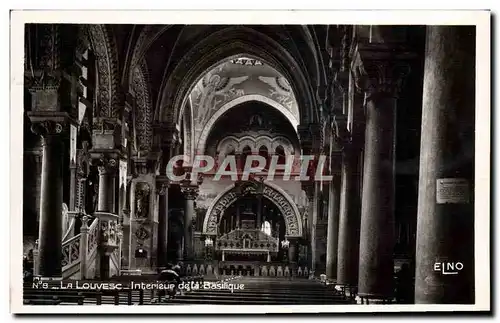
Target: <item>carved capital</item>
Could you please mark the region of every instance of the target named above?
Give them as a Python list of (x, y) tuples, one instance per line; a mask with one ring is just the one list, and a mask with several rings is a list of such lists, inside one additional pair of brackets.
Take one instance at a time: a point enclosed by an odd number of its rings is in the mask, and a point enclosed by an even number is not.
[(117, 172), (118, 167), (118, 163), (116, 159), (115, 158), (103, 155), (99, 158), (95, 158), (92, 160), (92, 164), (97, 166), (100, 175), (113, 174)]
[(169, 186), (169, 181), (168, 177), (164, 176), (158, 176), (156, 179), (156, 183), (157, 191), (158, 195), (165, 196), (163, 195), (167, 194)]
[(64, 125), (62, 123), (50, 120), (46, 120), (42, 121), (37, 121), (32, 123), (31, 127), (31, 131), (34, 133), (43, 137), (47, 136), (60, 134), (62, 133), (64, 129)]
[(199, 191), (199, 187), (194, 185), (181, 185), (180, 187), (182, 192), (185, 196), (186, 199), (191, 200), (195, 200), (198, 195)]
[(145, 157), (133, 157), (134, 169), (134, 173), (135, 175), (142, 174), (147, 174), (148, 172), (149, 167), (148, 166), (148, 159)]
[(31, 128), (35, 133), (43, 135), (44, 133), (51, 134), (58, 134), (68, 130), (68, 125), (72, 124), (76, 124), (76, 120), (72, 119), (67, 112), (53, 111), (31, 111), (26, 113), (32, 124), (37, 124)]
[(401, 91), (406, 77), (410, 72), (410, 67), (409, 60), (415, 56), (407, 52), (400, 48), (395, 48), (382, 44), (371, 44), (369, 45), (360, 45), (355, 56), (354, 69), (355, 84), (358, 90), (367, 94), (367, 99), (370, 100), (380, 96), (397, 98)]

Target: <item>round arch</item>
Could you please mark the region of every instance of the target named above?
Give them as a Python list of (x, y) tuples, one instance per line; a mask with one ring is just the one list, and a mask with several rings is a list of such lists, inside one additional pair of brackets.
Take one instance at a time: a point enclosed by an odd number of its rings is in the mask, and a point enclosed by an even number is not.
[(184, 151), (184, 155), (190, 156), (190, 157), (194, 156), (195, 149), (194, 142), (194, 131), (193, 126), (194, 124), (192, 106), (190, 98), (186, 103), (187, 105), (184, 110), (183, 116), (181, 121), (183, 125), (183, 132), (182, 137), (183, 135)]
[(104, 25), (101, 24), (81, 25), (82, 33), (87, 36), (97, 61), (98, 75), (98, 96), (99, 108), (97, 112), (97, 116), (102, 117), (108, 117), (119, 118), (121, 112), (120, 108), (121, 98), (118, 94), (118, 54), (116, 44), (113, 33)]
[(155, 114), (155, 121), (174, 123), (179, 120), (184, 104), (197, 81), (205, 72), (218, 64), (223, 60), (244, 55), (248, 57), (255, 58), (273, 67), (289, 81), (294, 93), (299, 94), (296, 98), (300, 113), (300, 123), (316, 122), (317, 117), (316, 113), (317, 105), (316, 97), (303, 69), (289, 52), (280, 44), (268, 36), (249, 27), (235, 26), (226, 28), (214, 33), (196, 45), (182, 58), (168, 78), (163, 80)]
[(289, 110), (279, 103), (274, 100), (262, 95), (258, 94), (253, 94), (251, 95), (244, 95), (226, 103), (212, 116), (204, 127), (198, 140), (196, 152), (202, 154), (205, 152), (206, 142), (211, 131), (216, 122), (224, 113), (237, 106), (243, 103), (251, 101), (255, 101), (262, 102), (274, 108), (284, 115), (291, 124), (296, 132), (299, 121)]
[[(280, 187), (265, 180), (264, 182), (263, 196), (275, 204), (283, 215), (286, 228), (286, 237), (291, 238), (300, 238), (303, 234), (301, 217), (298, 208), (288, 194)], [(229, 206), (237, 200), (239, 196), (236, 192), (237, 188), (235, 184), (231, 184), (216, 197), (205, 215), (203, 225), (203, 235), (216, 235), (217, 231), (218, 221), (220, 217)]]

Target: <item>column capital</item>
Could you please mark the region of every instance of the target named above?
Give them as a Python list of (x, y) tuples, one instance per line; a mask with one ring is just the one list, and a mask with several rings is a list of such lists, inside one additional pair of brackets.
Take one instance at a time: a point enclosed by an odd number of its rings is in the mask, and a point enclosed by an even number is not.
[(134, 174), (147, 174), (148, 172), (153, 173), (155, 173), (157, 164), (158, 164), (159, 158), (159, 154), (161, 153), (155, 152), (146, 152), (145, 156), (140, 155), (132, 157), (132, 160), (134, 164)]
[(367, 99), (370, 100), (377, 96), (398, 98), (403, 86), (405, 78), (410, 72), (410, 60), (414, 59), (416, 55), (400, 46), (381, 44), (359, 44), (354, 54), (354, 66), (353, 68), (356, 88), (367, 95)]
[(348, 122), (347, 115), (341, 114), (337, 114), (332, 116), (331, 122), (331, 126), (333, 137), (333, 145), (332, 150), (339, 150), (346, 145), (351, 141), (351, 135), (347, 127)]
[(35, 112), (28, 112), (27, 114), (32, 124), (31, 129), (32, 132), (43, 137), (51, 135), (56, 135), (61, 134), (67, 130), (67, 126), (73, 122), (73, 121), (66, 112), (60, 112), (39, 111)]
[(184, 184), (180, 186), (181, 190), (181, 192), (185, 195), (186, 199), (191, 200), (195, 200), (199, 193), (199, 187), (196, 185)]
[(166, 176), (157, 176), (156, 179), (156, 184), (158, 196), (159, 195), (165, 196), (164, 195), (168, 193), (167, 192), (169, 187), (170, 181), (168, 177)]
[(111, 174), (115, 174), (118, 169), (118, 165), (119, 155), (111, 153), (105, 154), (107, 153), (100, 153), (92, 152), (91, 154), (92, 160), (92, 164), (98, 167), (99, 175)]

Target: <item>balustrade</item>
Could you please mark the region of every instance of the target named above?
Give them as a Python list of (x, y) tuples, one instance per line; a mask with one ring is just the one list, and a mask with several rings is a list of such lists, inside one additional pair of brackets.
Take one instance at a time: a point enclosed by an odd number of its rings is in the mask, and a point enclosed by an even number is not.
[(62, 265), (63, 272), (72, 266), (78, 263), (80, 259), (80, 235), (77, 235), (63, 243), (62, 250), (62, 261), (61, 265)]

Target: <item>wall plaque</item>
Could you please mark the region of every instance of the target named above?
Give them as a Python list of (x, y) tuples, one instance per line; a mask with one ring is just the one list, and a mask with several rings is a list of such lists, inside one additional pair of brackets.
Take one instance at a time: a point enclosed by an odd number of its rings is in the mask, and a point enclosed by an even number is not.
[(436, 180), (436, 200), (437, 204), (464, 204), (469, 203), (469, 185), (468, 180), (461, 178), (442, 178)]

